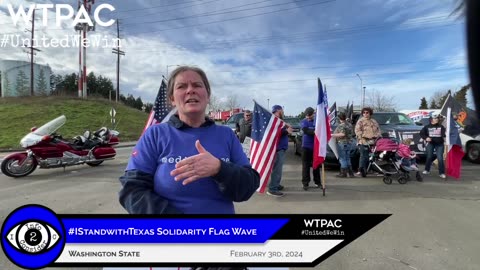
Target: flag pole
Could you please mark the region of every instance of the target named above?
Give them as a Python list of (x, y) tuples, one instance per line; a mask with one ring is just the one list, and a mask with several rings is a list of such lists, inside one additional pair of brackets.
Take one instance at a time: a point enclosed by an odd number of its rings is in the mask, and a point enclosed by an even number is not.
[(323, 193), (323, 196), (325, 196), (325, 174), (324, 165), (322, 162), (322, 174), (321, 181)]
[(445, 116), (446, 118), (445, 120), (447, 121), (446, 126), (446, 139), (444, 142), (444, 151), (443, 155), (444, 161), (445, 174), (446, 176), (445, 181), (447, 181), (447, 177), (448, 177), (447, 173), (448, 169), (448, 165), (447, 158), (448, 148), (450, 144), (449, 138), (450, 130), (450, 121), (452, 121), (451, 116), (451, 108), (449, 107), (447, 107), (447, 115)]

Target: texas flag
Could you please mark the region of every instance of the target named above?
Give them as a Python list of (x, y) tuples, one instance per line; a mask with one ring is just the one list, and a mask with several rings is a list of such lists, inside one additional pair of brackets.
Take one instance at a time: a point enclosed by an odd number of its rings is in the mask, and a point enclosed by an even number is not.
[(464, 154), (461, 141), (457, 127), (455, 125), (453, 117), (451, 112), (451, 108), (448, 106), (447, 113), (446, 136), (446, 144), (448, 148), (447, 150), (446, 163), (446, 171), (447, 175), (451, 176), (457, 179), (461, 178), (460, 177), (462, 161)]
[(331, 136), (331, 129), (329, 119), (327, 112), (327, 106), (328, 108), (326, 97), (323, 90), (322, 83), (318, 77), (318, 100), (316, 114), (316, 121), (314, 141), (314, 145), (313, 168), (318, 168), (325, 160), (327, 152), (328, 141), (330, 140)]

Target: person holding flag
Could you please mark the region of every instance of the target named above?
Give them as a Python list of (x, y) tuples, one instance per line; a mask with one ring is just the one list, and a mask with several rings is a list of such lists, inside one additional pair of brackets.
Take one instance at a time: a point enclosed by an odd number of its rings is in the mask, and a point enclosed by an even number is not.
[[(304, 191), (308, 190), (311, 179), (310, 172), (310, 168), (313, 167), (313, 150), (314, 146), (315, 126), (314, 114), (315, 112), (313, 108), (309, 107), (305, 109), (305, 118), (301, 122), (301, 127), (304, 135), (302, 137), (302, 184)], [(314, 183), (317, 188), (321, 186), (321, 182), (320, 171), (318, 167), (313, 169), (313, 177)]]
[(444, 126), (440, 123), (441, 116), (437, 114), (436, 115), (432, 115), (431, 122), (429, 125), (424, 126), (420, 132), (420, 135), (425, 142), (427, 143), (426, 148), (426, 152), (427, 156), (426, 158), (425, 169), (422, 174), (429, 175), (430, 171), (433, 160), (434, 152), (436, 152), (436, 156), (438, 163), (439, 177), (445, 179), (446, 177), (445, 173), (444, 158), (443, 159), (444, 151), (444, 146), (445, 142), (446, 130)]
[(276, 112), (276, 116), (255, 101), (252, 120), (252, 133), (250, 149), (250, 159), (252, 166), (260, 175), (260, 184), (257, 191), (260, 193), (264, 193), (267, 188), (267, 184), (272, 172), (273, 167), (275, 167), (275, 176), (272, 176), (268, 189), (268, 194), (272, 196), (281, 197), (284, 195), (281, 191), (284, 187), (280, 185), (285, 149), (282, 151), (277, 151), (277, 147), (283, 147), (285, 142), (279, 143), (281, 134), (285, 129), (286, 123), (280, 119), (280, 110), (284, 111), (281, 106), (275, 105), (272, 111)]
[(328, 107), (328, 103), (326, 95), (323, 89), (322, 84), (320, 78), (318, 78), (318, 99), (316, 111), (315, 132), (314, 140), (313, 159), (313, 169), (318, 169), (321, 164), (322, 166), (322, 174), (321, 180), (323, 195), (325, 195), (325, 178), (323, 166), (327, 153), (327, 149), (328, 143), (331, 138), (331, 130), (329, 118), (327, 112)]
[(459, 135), (459, 131), (456, 125), (450, 107), (447, 111), (446, 136), (447, 142), (446, 141), (447, 148), (446, 165), (447, 163), (446, 169), (447, 175), (459, 179), (461, 171), (462, 159), (465, 154), (462, 148), (462, 143)]
[(259, 187), (259, 174), (251, 166), (237, 138), (229, 127), (217, 125), (204, 114), (211, 95), (210, 84), (204, 71), (198, 67), (180, 66), (172, 72), (167, 88), (166, 100), (162, 104), (170, 103), (177, 109), (177, 113), (171, 116), (168, 122), (149, 126), (134, 148), (125, 173), (120, 179), (122, 186), (119, 196), (120, 203), (130, 214), (170, 214), (174, 213), (193, 214), (235, 214), (233, 202), (247, 201)]
[[(276, 148), (270, 182), (268, 188), (267, 195), (278, 197), (284, 196), (284, 193), (280, 191), (283, 190), (283, 186), (280, 184), (281, 182), (284, 161), (285, 159), (285, 153), (288, 148), (288, 135), (292, 133), (293, 131), (292, 127), (285, 123), (278, 135), (278, 140)], [(284, 119), (283, 107), (279, 105), (274, 105), (272, 108), (272, 114), (276, 117), (282, 120)]]

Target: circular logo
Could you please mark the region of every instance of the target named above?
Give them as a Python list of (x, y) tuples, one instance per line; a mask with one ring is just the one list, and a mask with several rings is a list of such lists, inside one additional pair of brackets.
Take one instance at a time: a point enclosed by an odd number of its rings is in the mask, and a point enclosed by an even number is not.
[(42, 268), (47, 266), (54, 262), (60, 255), (63, 250), (65, 242), (65, 233), (63, 225), (53, 211), (45, 207), (38, 205), (27, 205), (16, 209), (10, 214), (4, 222), (1, 231), (2, 239), (1, 243), (4, 251), (8, 258), (16, 265), (24, 268), (33, 269)]

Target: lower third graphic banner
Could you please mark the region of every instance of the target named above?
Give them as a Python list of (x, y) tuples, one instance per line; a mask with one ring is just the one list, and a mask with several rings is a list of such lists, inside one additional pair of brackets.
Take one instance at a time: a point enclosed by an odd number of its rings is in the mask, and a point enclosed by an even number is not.
[(8, 258), (18, 266), (29, 269), (35, 269), (45, 267), (83, 267), (130, 266), (134, 267), (149, 266), (197, 266), (201, 265), (216, 266), (315, 266), (390, 216), (389, 214), (323, 215), (169, 215), (162, 216), (130, 215), (58, 215), (48, 208), (38, 205), (27, 205), (14, 210), (4, 222), (2, 228), (2, 247)]

